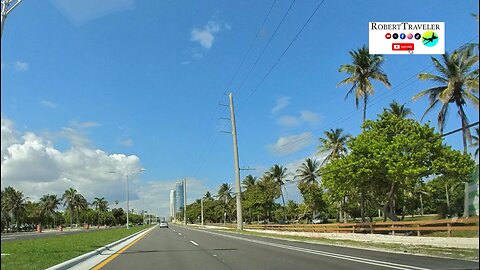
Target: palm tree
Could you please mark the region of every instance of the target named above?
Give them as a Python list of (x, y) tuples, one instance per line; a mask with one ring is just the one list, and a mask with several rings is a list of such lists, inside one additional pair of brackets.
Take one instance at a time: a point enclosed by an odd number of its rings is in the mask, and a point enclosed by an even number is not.
[[(285, 203), (284, 196), (282, 188), (286, 191), (285, 186), (285, 182), (290, 180), (286, 180), (287, 175), (288, 176), (287, 170), (288, 169), (280, 165), (276, 164), (275, 165), (271, 167), (267, 174), (276, 182), (280, 189), (280, 193), (282, 200), (284, 211), (285, 213)], [(285, 219), (286, 221), (286, 217), (285, 215)]]
[(479, 85), (478, 79), (479, 71), (475, 66), (479, 58), (470, 48), (466, 50), (454, 51), (452, 54), (446, 53), (442, 56), (441, 62), (434, 57), (431, 58), (437, 72), (437, 74), (427, 73), (422, 73), (418, 75), (419, 79), (433, 82), (437, 86), (424, 90), (412, 98), (416, 100), (424, 96), (428, 96), (430, 103), (422, 118), (439, 104), (442, 105), (437, 117), (438, 125), (441, 134), (443, 132), (448, 114), (450, 104), (454, 104), (457, 108), (457, 113), (460, 118), (462, 127), (464, 152), (467, 153), (467, 140), (471, 140), (470, 130), (466, 128), (469, 122), (464, 110), (467, 100), (478, 107), (479, 99), (474, 93), (478, 93)]
[(226, 221), (226, 216), (228, 204), (229, 199), (233, 198), (232, 197), (231, 195), (232, 193), (232, 189), (229, 183), (223, 183), (219, 188), (217, 196), (218, 197), (220, 201), (224, 202), (224, 225)]
[(405, 108), (405, 103), (403, 104), (398, 103), (395, 99), (393, 102), (389, 104), (389, 108), (387, 108), (387, 111), (391, 114), (395, 115), (400, 118), (405, 118), (408, 116), (413, 114), (412, 110), (406, 107)]
[(479, 127), (476, 127), (475, 129), (476, 135), (472, 135), (472, 144), (471, 142), (470, 147), (476, 147), (476, 149), (474, 155), (476, 157), (478, 156), (479, 152), (479, 136), (480, 138), (479, 131)]
[(297, 169), (296, 173), (297, 173), (294, 178), (299, 178), (299, 181), (303, 183), (309, 184), (313, 184), (317, 183), (318, 184), (317, 180), (317, 176), (320, 165), (319, 165), (317, 160), (315, 159), (308, 158), (300, 165), (299, 169)]
[(345, 96), (345, 100), (350, 94), (355, 93), (355, 105), (358, 110), (359, 99), (363, 99), (363, 123), (366, 119), (366, 108), (369, 96), (375, 93), (371, 80), (372, 79), (376, 80), (382, 83), (389, 89), (391, 85), (386, 74), (381, 69), (384, 59), (382, 55), (370, 54), (368, 49), (365, 45), (356, 51), (349, 51), (352, 58), (352, 64), (345, 64), (340, 66), (339, 72), (345, 72), (351, 76), (338, 83), (337, 86), (345, 84), (351, 84), (352, 86)]
[(346, 144), (351, 135), (347, 134), (342, 134), (343, 129), (337, 129), (329, 131), (324, 132), (326, 138), (319, 138), (320, 142), (320, 147), (319, 145), (317, 154), (325, 152), (330, 152), (328, 156), (323, 160), (322, 165), (327, 162), (337, 159), (345, 155), (347, 152)]
[(40, 199), (40, 213), (43, 217), (43, 215), (49, 216), (53, 216), (54, 222), (54, 227), (56, 227), (56, 224), (55, 211), (61, 203), (61, 199), (56, 196), (58, 195), (54, 195), (46, 194), (48, 195), (43, 195)]
[[(324, 132), (326, 138), (319, 138), (320, 142), (319, 150), (317, 154), (325, 152), (330, 152), (328, 156), (324, 159), (321, 165), (323, 165), (331, 161), (335, 160), (344, 156), (347, 154), (347, 149), (346, 144), (349, 139), (352, 136), (348, 134), (342, 134), (344, 129), (337, 129), (329, 131)], [(342, 202), (339, 202), (338, 207), (339, 214), (339, 218), (341, 218), (341, 208)], [(343, 216), (345, 224), (347, 220), (347, 214), (344, 210)], [(363, 193), (361, 193), (361, 198), (364, 199)], [(343, 198), (343, 203), (345, 203), (346, 197)], [(362, 204), (362, 209), (364, 208), (364, 204)]]
[(253, 175), (247, 175), (243, 181), (242, 182), (243, 187), (246, 191), (254, 186), (257, 180), (257, 178), (252, 176)]
[(100, 223), (100, 215), (107, 211), (108, 209), (108, 202), (103, 198), (105, 197), (99, 198), (100, 197), (95, 197), (94, 200), (95, 201), (91, 204), (95, 206), (95, 211), (97, 211), (97, 224), (99, 227)]
[(16, 230), (18, 231), (20, 223), (20, 217), (24, 215), (26, 210), (25, 207), (27, 197), (24, 197), (23, 192), (15, 190), (13, 187), (10, 186), (5, 188), (3, 195), (4, 199), (2, 202), (2, 209), (9, 213), (15, 219), (16, 225)]
[(70, 218), (70, 227), (72, 227), (73, 223), (73, 215), (76, 208), (76, 201), (75, 199), (77, 194), (77, 190), (72, 188), (71, 188), (67, 190), (66, 189), (62, 197), (62, 199), (64, 202), (64, 206), (67, 206), (68, 210), (69, 208)]

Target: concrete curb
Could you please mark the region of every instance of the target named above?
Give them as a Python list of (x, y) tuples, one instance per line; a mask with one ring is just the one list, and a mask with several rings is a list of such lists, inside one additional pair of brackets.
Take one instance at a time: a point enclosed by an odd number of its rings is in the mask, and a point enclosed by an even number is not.
[(109, 244), (97, 249), (87, 253), (71, 259), (62, 263), (58, 264), (46, 269), (47, 270), (65, 270), (70, 268), (74, 266), (95, 256), (99, 255), (104, 251), (125, 241), (139, 235), (140, 234), (156, 227), (157, 226), (153, 226), (153, 227), (142, 230), (126, 237)]

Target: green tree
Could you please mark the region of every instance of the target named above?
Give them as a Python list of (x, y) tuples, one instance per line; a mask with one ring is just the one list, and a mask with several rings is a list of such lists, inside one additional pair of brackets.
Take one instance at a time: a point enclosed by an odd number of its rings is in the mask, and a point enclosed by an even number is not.
[(56, 196), (58, 195), (54, 195), (48, 194), (47, 195), (43, 195), (40, 199), (40, 206), (39, 211), (40, 209), (40, 215), (47, 218), (49, 217), (53, 217), (54, 227), (56, 227), (56, 217), (55, 212), (58, 207), (61, 203), (61, 199)]
[(358, 189), (362, 188), (369, 194), (371, 202), (374, 206), (382, 209), (386, 217), (392, 220), (399, 220), (395, 212), (397, 204), (395, 198), (402, 195), (404, 191), (413, 187), (425, 177), (434, 174), (457, 179), (467, 179), (473, 168), (473, 162), (469, 157), (442, 144), (441, 137), (434, 133), (432, 128), (427, 125), (421, 125), (413, 119), (403, 119), (384, 111), (377, 121), (367, 121), (361, 134), (351, 140), (348, 145), (351, 150), (349, 155), (341, 159), (333, 161), (320, 170), (323, 176), (322, 181), (329, 190), (344, 195), (347, 189)]
[(413, 99), (416, 100), (424, 96), (428, 96), (430, 103), (422, 118), (429, 112), (439, 105), (441, 105), (437, 118), (440, 133), (443, 133), (444, 128), (448, 114), (450, 105), (454, 105), (457, 109), (457, 113), (460, 119), (461, 123), (463, 139), (464, 153), (467, 153), (467, 140), (471, 141), (471, 135), (468, 127), (469, 121), (464, 109), (468, 100), (478, 108), (479, 98), (474, 93), (478, 93), (479, 85), (478, 78), (479, 74), (478, 67), (474, 68), (478, 61), (478, 55), (474, 55), (473, 50), (464, 50), (462, 51), (455, 51), (451, 54), (445, 53), (442, 57), (441, 61), (434, 57), (431, 58), (437, 73), (421, 73), (418, 75), (419, 79), (433, 82), (435, 86), (425, 90), (414, 96)]
[[(288, 177), (287, 168), (277, 164), (273, 165), (267, 173), (267, 174), (276, 182), (279, 187), (281, 197), (284, 210), (285, 210), (285, 202), (283, 193), (283, 189), (285, 189), (285, 182), (290, 180), (285, 179)], [(285, 218), (286, 220), (286, 215)]]
[(26, 211), (25, 207), (27, 198), (23, 194), (23, 192), (16, 190), (13, 187), (9, 186), (4, 189), (3, 197), (4, 195), (4, 200), (2, 200), (2, 208), (5, 212), (9, 213), (13, 220), (15, 220), (16, 230), (18, 231), (20, 224), (20, 219), (25, 215)]
[(316, 211), (318, 211), (323, 206), (321, 187), (320, 189), (318, 178), (318, 171), (320, 167), (319, 162), (315, 159), (307, 158), (300, 166), (296, 173), (295, 178), (299, 180), (298, 186), (299, 190), (302, 195), (304, 202), (306, 206), (302, 215), (305, 218), (307, 210), (312, 212), (312, 219), (315, 218)]
[(345, 64), (340, 66), (339, 72), (345, 72), (351, 76), (339, 82), (337, 86), (345, 84), (352, 85), (345, 97), (345, 100), (350, 94), (355, 93), (355, 104), (358, 110), (359, 100), (363, 98), (363, 122), (366, 122), (366, 113), (368, 98), (374, 94), (374, 88), (371, 79), (376, 80), (384, 84), (389, 89), (391, 85), (386, 74), (381, 70), (384, 59), (382, 55), (372, 54), (369, 53), (368, 47), (364, 46), (356, 51), (349, 51), (352, 58), (352, 64)]
[(405, 118), (408, 116), (413, 114), (413, 113), (410, 108), (405, 107), (405, 104), (400, 104), (395, 100), (391, 103), (390, 103), (389, 107), (387, 110), (388, 112), (397, 116), (401, 118)]
[(344, 129), (337, 129), (329, 131), (324, 131), (325, 138), (319, 138), (320, 142), (318, 149), (318, 155), (325, 152), (329, 152), (329, 153), (322, 163), (322, 165), (332, 160), (337, 159), (345, 155), (347, 152), (346, 144), (351, 135), (347, 134), (342, 134)]
[(108, 210), (108, 202), (103, 198), (105, 197), (99, 198), (100, 197), (95, 197), (93, 203), (91, 204), (95, 206), (95, 210), (97, 214), (97, 225), (100, 225), (100, 217), (104, 215)]
[(223, 183), (219, 188), (217, 195), (217, 197), (223, 204), (223, 217), (224, 223), (226, 223), (227, 213), (228, 211), (229, 213), (229, 201), (231, 201), (232, 197), (232, 189), (229, 183)]

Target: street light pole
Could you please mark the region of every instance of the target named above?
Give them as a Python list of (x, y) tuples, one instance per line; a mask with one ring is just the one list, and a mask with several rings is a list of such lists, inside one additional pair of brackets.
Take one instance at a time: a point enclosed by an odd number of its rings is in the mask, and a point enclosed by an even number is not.
[[(141, 172), (145, 171), (145, 169), (143, 168), (126, 174), (125, 173), (126, 183), (126, 208), (127, 216), (126, 214), (127, 219), (127, 223), (126, 226), (128, 230), (129, 228), (129, 182), (128, 180), (130, 175)], [(116, 172), (109, 172), (112, 173), (118, 173)]]
[(126, 203), (127, 219), (127, 229), (129, 229), (129, 193), (128, 176), (130, 175), (126, 174)]
[(11, 0), (2, 0), (1, 3), (1, 28), (0, 37), (3, 36), (3, 31), (5, 23), (7, 16), (22, 0), (16, 0), (12, 7), (8, 7), (15, 1)]

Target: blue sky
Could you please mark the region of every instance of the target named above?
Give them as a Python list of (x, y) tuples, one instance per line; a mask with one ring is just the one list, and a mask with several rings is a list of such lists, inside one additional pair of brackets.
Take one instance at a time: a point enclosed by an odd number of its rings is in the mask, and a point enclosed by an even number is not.
[[(89, 197), (96, 195), (105, 196), (109, 201), (122, 200), (123, 183), (107, 171), (125, 173), (142, 167), (147, 170), (136, 177), (131, 196), (142, 207), (167, 215), (169, 192), (177, 179), (187, 178), (192, 181), (192, 198), (208, 190), (215, 191), (223, 181), (234, 185), (232, 138), (218, 130), (229, 130), (229, 123), (217, 118), (229, 116), (229, 112), (217, 103), (228, 104), (227, 92), (233, 92), (237, 111), (236, 117), (241, 167), (253, 167), (258, 169), (247, 173), (259, 175), (276, 162), (293, 168), (298, 161), (314, 154), (322, 132), (331, 128), (342, 128), (353, 136), (359, 133), (362, 114), (355, 109), (354, 99), (343, 100), (348, 87), (335, 87), (346, 76), (338, 72), (339, 65), (350, 62), (349, 51), (368, 43), (368, 21), (432, 21), (445, 22), (446, 50), (451, 51), (468, 41), (478, 40), (478, 25), (470, 13), (478, 13), (478, 1), (403, 1), (396, 3), (388, 1), (325, 1), (313, 18), (261, 85), (261, 80), (286, 48), (320, 1), (296, 1), (250, 75), (246, 77), (256, 58), (267, 43), (292, 1), (276, 1), (263, 29), (259, 29), (273, 1), (138, 1), (132, 0), (110, 1), (23, 1), (7, 19), (2, 39), (1, 104), (2, 126), (2, 155), (10, 152), (10, 163), (2, 163), (2, 185), (16, 185), (32, 198), (51, 192), (60, 192), (68, 185), (75, 185)], [(427, 105), (427, 99), (411, 102), (412, 95), (431, 86), (411, 76), (424, 69), (432, 71), (430, 55), (386, 55), (384, 70), (388, 75), (393, 88), (388, 90), (378, 83), (367, 112), (368, 118), (373, 118), (394, 99), (407, 104), (419, 120)], [(24, 170), (38, 165), (45, 176), (37, 181), (35, 176), (15, 177), (15, 170)], [(460, 122), (452, 109), (445, 131), (459, 128)], [(461, 136), (457, 134), (446, 138), (446, 142), (461, 150)], [(478, 121), (478, 110), (468, 103), (468, 114), (471, 122)], [(243, 65), (239, 66), (257, 32), (258, 36)], [(424, 117), (436, 126), (436, 111)], [(39, 162), (35, 161), (28, 149), (37, 149)], [(59, 156), (51, 164), (45, 161), (50, 154)], [(50, 176), (48, 166), (55, 166), (59, 172)], [(11, 145), (24, 154), (13, 157)], [(299, 200), (294, 185), (290, 197)], [(83, 149), (79, 158), (74, 149)], [(74, 167), (78, 174), (68, 172)]]

